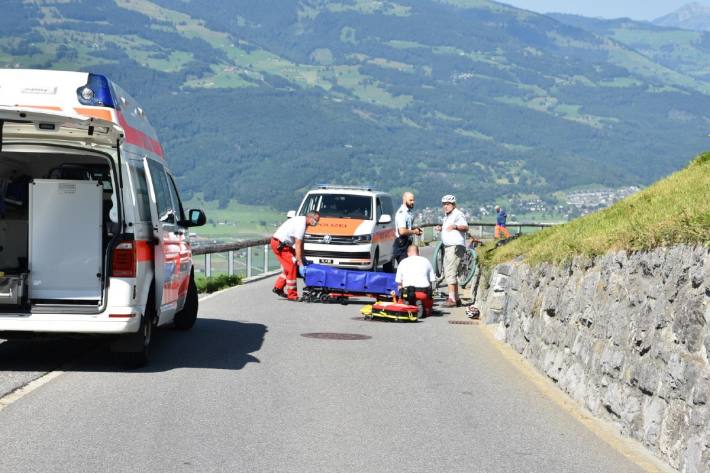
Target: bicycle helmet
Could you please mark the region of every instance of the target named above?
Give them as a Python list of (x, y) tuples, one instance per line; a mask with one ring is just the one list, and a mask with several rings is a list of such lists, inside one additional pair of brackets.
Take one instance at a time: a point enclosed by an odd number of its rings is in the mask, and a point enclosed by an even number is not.
[(446, 195), (441, 198), (441, 203), (450, 203), (455, 204), (456, 202), (456, 197), (453, 195)]

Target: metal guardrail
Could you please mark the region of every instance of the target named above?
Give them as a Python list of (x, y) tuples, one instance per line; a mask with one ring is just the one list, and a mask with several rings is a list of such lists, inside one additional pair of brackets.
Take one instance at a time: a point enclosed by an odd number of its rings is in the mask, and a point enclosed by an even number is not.
[[(203, 272), (206, 277), (211, 277), (214, 271), (213, 260), (213, 255), (225, 254), (226, 262), (226, 271), (217, 271), (227, 274), (231, 276), (235, 274), (235, 263), (237, 259), (235, 258), (241, 250), (246, 250), (244, 266), (244, 277), (249, 278), (254, 276), (255, 270), (261, 270), (260, 274), (268, 273), (270, 269), (270, 261), (271, 249), (269, 245), (271, 237), (259, 239), (242, 241), (231, 243), (224, 243), (200, 246), (193, 248), (192, 252), (194, 256), (204, 255), (204, 268)], [(263, 265), (257, 265), (255, 268), (255, 259), (259, 257), (263, 258)], [(263, 255), (255, 255), (255, 248), (263, 250)], [(199, 265), (195, 265), (199, 271), (202, 269)], [(278, 266), (274, 263), (274, 270)]]
[[(236, 273), (235, 263), (240, 262), (240, 252), (246, 249), (245, 259), (243, 266), (245, 277), (250, 278), (256, 275), (269, 273), (270, 268), (277, 269), (279, 265), (272, 256), (271, 248), (269, 244), (271, 237), (249, 240), (230, 243), (214, 244), (194, 247), (192, 251), (194, 256), (204, 256), (204, 266), (196, 263), (196, 269), (203, 272), (205, 276), (209, 277), (213, 275), (216, 266), (220, 266), (215, 260), (219, 255), (223, 255), (220, 262), (223, 270), (216, 273), (225, 273), (231, 276)], [(468, 222), (469, 228), (469, 233), (480, 238), (484, 238), (484, 228), (493, 228), (497, 224), (489, 222), (479, 222), (474, 221)], [(518, 233), (522, 233), (523, 228), (545, 228), (557, 225), (550, 223), (531, 223), (511, 222), (506, 225), (510, 229), (517, 228)], [(425, 223), (418, 226), (424, 229), (432, 229), (441, 223)], [(478, 227), (477, 235), (470, 229)], [(257, 263), (255, 259), (262, 259), (262, 264)]]

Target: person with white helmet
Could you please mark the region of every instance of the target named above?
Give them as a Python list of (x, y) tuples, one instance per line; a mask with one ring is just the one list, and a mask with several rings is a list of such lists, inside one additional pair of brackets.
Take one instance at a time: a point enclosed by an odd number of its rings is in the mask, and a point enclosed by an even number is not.
[(461, 306), (461, 302), (458, 293), (457, 274), (459, 264), (465, 252), (465, 236), (468, 230), (468, 225), (462, 212), (456, 208), (456, 198), (452, 195), (444, 195), (441, 200), (445, 216), (441, 226), (441, 240), (444, 247), (444, 263), (443, 267), (444, 275), (448, 288), (448, 298), (444, 306), (449, 307)]

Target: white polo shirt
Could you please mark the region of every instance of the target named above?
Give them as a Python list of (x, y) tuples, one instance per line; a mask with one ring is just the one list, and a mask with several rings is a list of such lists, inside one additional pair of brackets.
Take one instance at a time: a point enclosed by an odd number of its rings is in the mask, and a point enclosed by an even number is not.
[(416, 255), (410, 256), (402, 260), (398, 266), (395, 281), (404, 287), (411, 286), (419, 288), (429, 287), (432, 282), (436, 281), (436, 276), (430, 262), (427, 258)]
[(275, 238), (289, 246), (293, 246), (296, 239), (301, 240), (304, 238), (306, 229), (306, 216), (296, 216), (285, 221), (276, 231), (273, 236)]
[(455, 208), (444, 218), (442, 223), (441, 240), (444, 246), (465, 246), (465, 233), (457, 230), (447, 230), (447, 227), (451, 225), (457, 226), (462, 225), (467, 225), (465, 217), (459, 209)]
[(399, 233), (399, 229), (402, 228), (412, 229), (413, 223), (413, 214), (411, 210), (407, 206), (403, 204), (397, 211), (395, 215), (395, 236), (400, 237)]

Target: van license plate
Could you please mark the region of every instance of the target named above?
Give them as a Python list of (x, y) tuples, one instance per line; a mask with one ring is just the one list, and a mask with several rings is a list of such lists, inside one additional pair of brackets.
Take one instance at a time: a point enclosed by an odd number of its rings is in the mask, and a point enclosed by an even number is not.
[(333, 259), (320, 259), (320, 263), (325, 264), (333, 264)]

